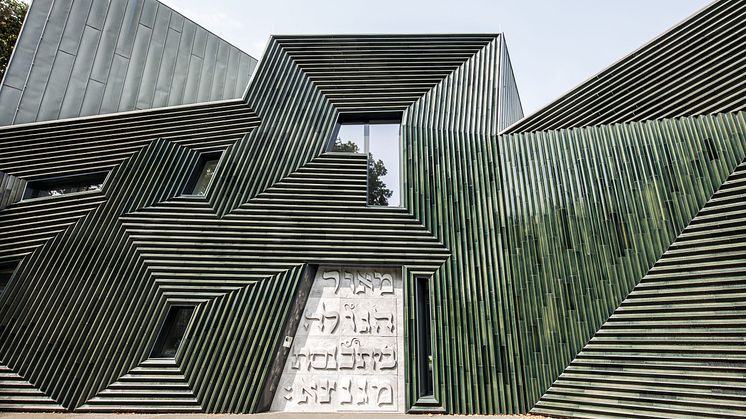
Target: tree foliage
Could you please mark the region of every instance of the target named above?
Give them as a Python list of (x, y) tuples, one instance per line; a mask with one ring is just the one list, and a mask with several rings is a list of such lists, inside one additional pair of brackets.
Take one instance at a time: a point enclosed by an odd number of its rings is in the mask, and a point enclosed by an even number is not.
[[(387, 170), (383, 161), (374, 159), (372, 153), (369, 153), (368, 164), (368, 204), (378, 206), (389, 206), (388, 200), (393, 195), (393, 191), (387, 188), (387, 185), (380, 179), (387, 174)], [(351, 141), (343, 143), (341, 139), (337, 138), (332, 151), (360, 153), (358, 145)]]
[(5, 71), (13, 49), (29, 6), (25, 3), (17, 0), (0, 0), (0, 80), (4, 75)]

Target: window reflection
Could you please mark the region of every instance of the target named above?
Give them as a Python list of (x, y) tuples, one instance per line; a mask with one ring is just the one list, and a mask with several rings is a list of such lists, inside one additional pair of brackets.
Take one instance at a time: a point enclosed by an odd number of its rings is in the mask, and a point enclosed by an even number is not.
[(400, 114), (395, 118), (388, 114), (383, 118), (374, 114), (348, 116), (342, 115), (330, 151), (341, 152), (363, 153), (368, 155), (368, 205), (375, 206), (401, 206), (400, 193)]
[(194, 310), (194, 306), (172, 306), (169, 310), (168, 314), (164, 322), (155, 345), (151, 353), (151, 357), (156, 358), (174, 358), (181, 343)]
[(185, 193), (195, 195), (204, 196), (206, 193), (211, 181), (215, 174), (222, 152), (218, 152), (216, 153), (207, 153), (202, 155), (194, 169), (192, 176), (186, 189)]
[(205, 162), (194, 189), (192, 193), (196, 195), (205, 195), (208, 186), (213, 176), (218, 163), (218, 159), (210, 159)]
[(58, 196), (66, 194), (79, 192), (101, 190), (108, 172), (91, 173), (30, 181), (26, 187), (24, 199), (28, 199), (52, 196)]

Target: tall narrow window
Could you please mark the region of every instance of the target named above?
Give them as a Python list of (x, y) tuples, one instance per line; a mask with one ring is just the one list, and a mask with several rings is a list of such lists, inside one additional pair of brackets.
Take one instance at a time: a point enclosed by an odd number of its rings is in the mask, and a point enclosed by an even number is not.
[(8, 263), (0, 264), (0, 296), (2, 295), (6, 288), (14, 272), (18, 265), (18, 262), (12, 262)]
[(157, 341), (151, 353), (151, 358), (174, 358), (183, 339), (188, 325), (194, 310), (194, 306), (171, 306), (164, 322), (161, 328)]
[(24, 195), (24, 199), (30, 199), (51, 196), (57, 196), (72, 193), (88, 191), (101, 190), (108, 172), (97, 172), (93, 173), (81, 174), (28, 181)]
[(368, 205), (375, 206), (401, 206), (400, 191), (401, 187), (400, 168), (400, 139), (401, 113), (370, 113), (366, 114), (341, 114), (333, 138), (330, 151), (362, 153), (368, 155)]
[(193, 195), (205, 195), (207, 190), (214, 175), (219, 161), (222, 155), (222, 152), (217, 152), (213, 153), (203, 153), (197, 163), (187, 186), (185, 193)]
[(417, 346), (416, 350), (417, 366), (417, 384), (418, 398), (431, 397), (434, 395), (433, 381), (433, 368), (430, 324), (431, 324), (429, 283), (429, 279), (425, 277), (418, 277), (416, 280), (416, 292), (415, 296), (416, 314), (416, 336)]

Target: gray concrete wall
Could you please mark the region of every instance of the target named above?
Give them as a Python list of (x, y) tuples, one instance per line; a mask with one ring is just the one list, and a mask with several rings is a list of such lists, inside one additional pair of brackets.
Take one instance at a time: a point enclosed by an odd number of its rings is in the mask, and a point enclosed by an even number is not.
[(34, 0), (31, 6), (0, 89), (0, 125), (4, 125), (202, 102), (241, 97), (257, 60), (161, 3), (151, 0)]

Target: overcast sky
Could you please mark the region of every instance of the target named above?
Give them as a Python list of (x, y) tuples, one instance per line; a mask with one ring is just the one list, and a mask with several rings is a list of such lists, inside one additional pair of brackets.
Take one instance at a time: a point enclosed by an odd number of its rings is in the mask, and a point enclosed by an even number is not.
[(168, 5), (260, 60), (270, 34), (405, 33), (485, 33), (504, 32), (525, 113), (531, 113), (708, 4), (709, 0), (462, 0), (456, 1), (416, 0), (346, 0), (286, 0), (161, 0)]

